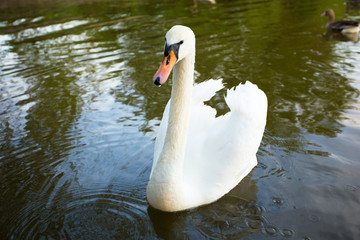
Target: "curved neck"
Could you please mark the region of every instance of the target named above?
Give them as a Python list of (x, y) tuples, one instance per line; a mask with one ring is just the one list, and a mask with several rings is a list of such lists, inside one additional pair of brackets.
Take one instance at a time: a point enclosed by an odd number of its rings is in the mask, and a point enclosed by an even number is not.
[(185, 58), (175, 65), (173, 71), (173, 83), (171, 95), (168, 123), (164, 144), (155, 168), (160, 169), (160, 171), (154, 170), (150, 180), (156, 182), (168, 185), (167, 189), (181, 189), (181, 187), (175, 187), (182, 183), (183, 167), (188, 129), (191, 104), (192, 87), (194, 79), (194, 68), (195, 56), (193, 55)]
[(174, 175), (180, 175), (176, 178), (179, 180), (182, 174), (183, 164), (185, 152), (187, 134), (188, 132), (189, 118), (191, 106), (191, 101), (192, 89), (194, 78), (194, 62), (195, 56), (188, 56), (175, 65), (173, 71), (173, 83), (171, 95), (169, 118), (168, 126), (166, 134), (165, 141), (162, 152), (160, 155), (158, 163), (162, 162), (162, 164), (170, 163), (174, 168)]
[(173, 83), (171, 95), (168, 123), (165, 139), (160, 155), (152, 172), (147, 189), (147, 198), (153, 207), (166, 211), (172, 211), (175, 209), (185, 209), (183, 198), (184, 198), (183, 185), (183, 169), (186, 143), (189, 121), (191, 105), (192, 86), (194, 79), (194, 70), (195, 54), (185, 58), (175, 65), (173, 71)]
[(333, 13), (329, 13), (329, 20), (328, 24), (330, 24), (334, 22), (335, 20), (335, 14)]

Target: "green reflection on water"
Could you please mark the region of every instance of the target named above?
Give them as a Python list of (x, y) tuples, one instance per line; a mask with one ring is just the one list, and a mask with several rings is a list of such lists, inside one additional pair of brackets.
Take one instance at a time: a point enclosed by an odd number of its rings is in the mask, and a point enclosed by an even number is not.
[[(355, 236), (359, 229), (351, 217), (358, 203), (359, 190), (357, 173), (359, 169), (358, 156), (359, 129), (357, 125), (349, 126), (344, 117), (358, 123), (358, 75), (360, 52), (358, 43), (330, 41), (321, 36), (327, 20), (318, 15), (331, 6), (339, 17), (359, 17), (359, 8), (348, 9), (337, 1), (219, 1), (215, 4), (206, 4), (189, 1), (30, 1), (3, 1), (0, 5), (0, 19), (1, 173), (2, 187), (1, 206), (2, 223), (1, 236), (18, 238), (48, 236), (55, 232), (59, 238), (80, 236), (71, 231), (72, 227), (81, 233), (109, 229), (107, 237), (132, 236), (139, 225), (140, 237), (201, 236), (205, 237), (250, 236), (259, 239), (271, 234), (284, 237), (285, 232), (302, 236), (319, 236), (317, 229), (308, 226), (319, 219), (320, 226), (335, 237)], [(171, 81), (159, 89), (153, 86), (151, 79), (161, 61), (165, 34), (173, 24), (185, 24), (193, 29), (197, 37), (196, 82), (221, 77), (228, 89), (249, 79), (266, 92), (269, 100), (268, 120), (265, 135), (259, 153), (259, 167), (254, 170), (250, 180), (240, 184), (238, 188), (250, 190), (228, 196), (215, 204), (182, 214), (159, 231), (146, 213), (145, 189), (151, 165), (153, 138), (164, 107), (170, 96)], [(80, 213), (84, 202), (101, 217), (113, 219), (98, 226), (92, 221), (82, 226), (76, 224), (78, 213), (85, 220), (93, 215)], [(226, 92), (222, 91), (209, 102), (221, 115), (227, 111), (222, 96)], [(135, 228), (113, 227), (131, 219)], [(91, 205), (79, 196), (97, 200)], [(335, 231), (339, 226), (346, 231), (340, 233)], [(339, 204), (346, 206), (342, 209), (333, 208)], [(239, 216), (229, 214), (235, 209)], [(116, 202), (107, 206), (106, 201)], [(274, 223), (265, 217), (273, 217)], [(250, 212), (255, 208), (261, 212)], [(51, 224), (60, 225), (56, 229)]]

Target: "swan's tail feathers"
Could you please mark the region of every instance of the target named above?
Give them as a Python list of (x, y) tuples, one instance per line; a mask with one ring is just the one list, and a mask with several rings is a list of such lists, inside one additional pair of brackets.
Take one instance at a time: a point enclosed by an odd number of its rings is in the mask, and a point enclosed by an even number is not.
[(215, 94), (218, 91), (224, 87), (221, 79), (216, 80), (210, 79), (210, 80), (200, 83), (194, 86), (193, 91), (193, 98), (200, 101), (206, 101), (211, 99)]
[(241, 114), (242, 116), (257, 117), (252, 115), (267, 113), (267, 98), (264, 92), (257, 87), (258, 86), (248, 81), (244, 84), (239, 84), (234, 90), (233, 88), (227, 91), (227, 95), (225, 98), (225, 100), (230, 109), (232, 113), (237, 114)]

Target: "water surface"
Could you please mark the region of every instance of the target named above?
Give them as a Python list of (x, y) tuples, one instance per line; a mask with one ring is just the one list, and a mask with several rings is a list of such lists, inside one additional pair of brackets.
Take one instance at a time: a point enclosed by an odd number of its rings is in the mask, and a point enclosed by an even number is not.
[[(360, 21), (360, 7), (344, 1), (302, 1), (280, 0), (256, 1), (217, 1), (216, 5), (189, 0), (175, 1), (148, 0), (142, 1), (88, 0), (55, 1), (5, 0), (0, 3), (0, 196), (1, 239), (240, 239), (263, 239), (270, 236), (279, 239), (353, 239), (359, 236), (360, 170), (360, 97), (360, 43), (324, 37), (326, 20), (318, 16), (329, 7), (334, 9), (338, 17)], [(197, 37), (196, 83), (212, 78), (222, 78), (227, 89), (249, 80), (258, 85), (268, 96), (269, 106), (266, 130), (258, 154), (258, 165), (235, 189), (215, 203), (180, 213), (168, 214), (150, 208), (146, 200), (145, 191), (151, 168), (154, 142), (164, 107), (170, 96), (171, 80), (161, 88), (154, 87), (151, 79), (161, 61), (165, 32), (176, 23), (192, 27)], [(208, 103), (222, 114), (228, 111), (223, 100), (224, 89)]]

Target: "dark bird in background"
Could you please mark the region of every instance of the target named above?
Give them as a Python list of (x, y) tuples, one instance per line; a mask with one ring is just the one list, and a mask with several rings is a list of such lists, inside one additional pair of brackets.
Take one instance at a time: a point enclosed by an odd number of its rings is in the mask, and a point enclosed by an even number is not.
[(331, 9), (329, 9), (327, 10), (320, 15), (323, 16), (329, 16), (329, 20), (326, 26), (327, 30), (329, 31), (343, 33), (343, 34), (350, 33), (358, 33), (359, 31), (359, 22), (348, 20), (343, 20), (335, 21), (335, 14), (333, 10)]

